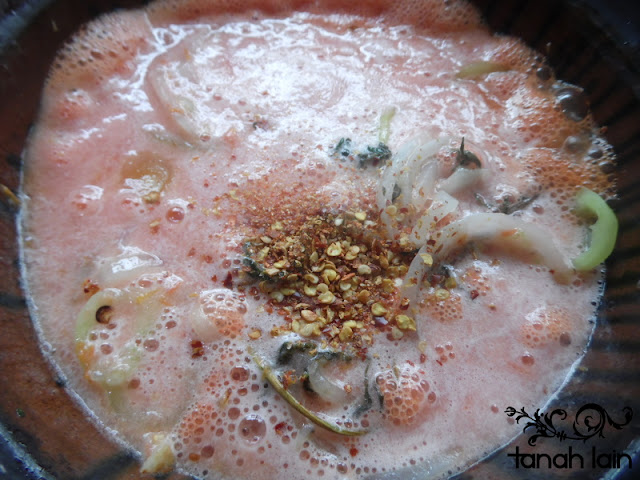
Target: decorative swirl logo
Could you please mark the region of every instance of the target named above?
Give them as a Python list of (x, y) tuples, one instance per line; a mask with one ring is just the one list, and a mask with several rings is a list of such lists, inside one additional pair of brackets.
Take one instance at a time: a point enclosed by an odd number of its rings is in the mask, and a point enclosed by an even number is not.
[(633, 417), (633, 410), (627, 406), (622, 409), (624, 416), (624, 421), (620, 423), (614, 421), (603, 407), (594, 403), (584, 404), (577, 412), (572, 426), (573, 433), (569, 433), (553, 424), (558, 420), (563, 422), (567, 417), (567, 412), (563, 409), (556, 409), (549, 413), (540, 413), (539, 408), (532, 416), (527, 413), (523, 407), (519, 411), (509, 405), (504, 412), (510, 417), (515, 417), (517, 424), (522, 420), (527, 422), (523, 429), (523, 434), (532, 428), (536, 433), (529, 438), (528, 444), (534, 447), (539, 437), (553, 438), (555, 437), (561, 440), (580, 440), (584, 442), (597, 435), (604, 439), (603, 430), (607, 424), (618, 430), (630, 423)]

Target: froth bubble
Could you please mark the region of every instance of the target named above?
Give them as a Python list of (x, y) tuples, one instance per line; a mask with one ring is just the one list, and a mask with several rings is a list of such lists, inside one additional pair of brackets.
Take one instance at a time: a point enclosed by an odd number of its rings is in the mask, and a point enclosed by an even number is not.
[(255, 444), (261, 441), (264, 437), (266, 433), (266, 426), (265, 422), (261, 416), (254, 414), (249, 414), (239, 423), (239, 432), (244, 441), (250, 444)]

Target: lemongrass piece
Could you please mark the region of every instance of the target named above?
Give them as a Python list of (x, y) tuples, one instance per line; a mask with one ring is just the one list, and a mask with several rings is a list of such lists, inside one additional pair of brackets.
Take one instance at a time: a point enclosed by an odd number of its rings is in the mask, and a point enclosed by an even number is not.
[(368, 433), (368, 430), (354, 430), (346, 429), (321, 418), (306, 408), (286, 389), (270, 366), (258, 355), (254, 352), (250, 350), (249, 352), (252, 356), (253, 360), (262, 372), (264, 377), (281, 397), (298, 412), (315, 424), (337, 434), (348, 436), (360, 436)]
[(579, 271), (588, 271), (600, 265), (613, 251), (616, 241), (618, 229), (618, 222), (614, 213), (601, 196), (586, 188), (582, 188), (578, 193), (576, 197), (576, 202), (577, 206), (576, 213), (582, 216), (593, 216), (597, 217), (596, 222), (590, 226), (591, 232), (591, 238), (589, 248), (572, 260), (573, 266)]
[(485, 61), (478, 61), (462, 66), (456, 74), (456, 78), (461, 79), (468, 79), (496, 72), (504, 72), (510, 69), (506, 66), (500, 63)]

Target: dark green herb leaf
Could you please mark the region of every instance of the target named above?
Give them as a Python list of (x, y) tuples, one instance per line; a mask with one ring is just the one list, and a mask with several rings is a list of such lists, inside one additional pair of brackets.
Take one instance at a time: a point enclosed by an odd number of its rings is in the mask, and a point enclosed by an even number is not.
[(456, 160), (457, 162), (457, 166), (470, 169), (481, 168), (482, 166), (481, 162), (475, 154), (469, 151), (464, 149), (464, 136), (461, 142), (460, 148), (457, 154)]
[(364, 380), (364, 397), (362, 403), (355, 409), (354, 416), (357, 418), (363, 414), (371, 408), (373, 404), (373, 400), (369, 390), (369, 372), (371, 361), (369, 361), (365, 369)]
[(352, 142), (350, 138), (342, 137), (338, 142), (334, 148), (331, 156), (345, 157), (349, 157), (352, 153)]
[(358, 166), (361, 168), (365, 168), (369, 164), (375, 164), (382, 161), (389, 159), (392, 155), (390, 150), (383, 142), (379, 142), (377, 146), (367, 146), (366, 152), (357, 154), (358, 162)]
[(303, 353), (308, 354), (308, 352), (315, 350), (319, 347), (315, 342), (284, 342), (279, 349), (277, 356), (276, 361), (278, 365), (283, 365), (288, 364), (296, 353)]

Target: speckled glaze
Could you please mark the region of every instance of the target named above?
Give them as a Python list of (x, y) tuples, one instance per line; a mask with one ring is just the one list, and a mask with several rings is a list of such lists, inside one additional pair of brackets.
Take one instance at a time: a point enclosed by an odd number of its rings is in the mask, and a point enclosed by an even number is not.
[[(583, 404), (594, 403), (600, 405), (617, 421), (623, 421), (623, 407), (631, 407), (635, 413), (631, 422), (619, 430), (605, 426), (604, 437), (570, 444), (574, 452), (590, 458), (593, 445), (601, 452), (625, 452), (634, 456), (634, 471), (640, 467), (638, 456), (640, 433), (640, 220), (640, 70), (633, 54), (601, 31), (587, 10), (552, 0), (521, 2), (510, 0), (476, 0), (492, 29), (517, 35), (548, 57), (559, 78), (584, 87), (597, 122), (606, 127), (605, 136), (618, 153), (618, 169), (611, 173), (617, 177), (619, 198), (615, 205), (621, 228), (616, 250), (607, 263), (608, 271), (606, 293), (599, 310), (598, 326), (581, 369), (548, 409), (563, 408), (571, 417)], [(3, 198), (0, 206), (0, 329), (0, 422), (48, 474), (58, 479), (140, 479), (138, 460), (133, 455), (107, 439), (86, 419), (40, 354), (20, 284), (14, 208)], [(135, 1), (92, 1), (69, 0), (54, 3), (34, 19), (15, 44), (9, 42), (0, 58), (0, 183), (16, 191), (19, 183), (22, 148), (37, 107), (40, 90), (50, 63), (57, 49), (79, 25), (102, 11), (141, 4)], [(510, 454), (517, 448), (531, 452), (529, 431), (462, 474), (458, 478), (566, 478), (568, 473), (560, 469), (517, 470)], [(553, 454), (566, 452), (569, 444), (556, 439), (539, 439), (534, 452)], [(581, 478), (600, 478), (606, 471), (586, 467), (574, 473)], [(23, 471), (10, 457), (0, 459), (8, 473)], [(8, 6), (32, 13), (35, 2), (9, 2)], [(173, 474), (164, 478), (175, 480), (186, 477)], [(6, 32), (10, 30), (6, 21), (2, 25)]]

